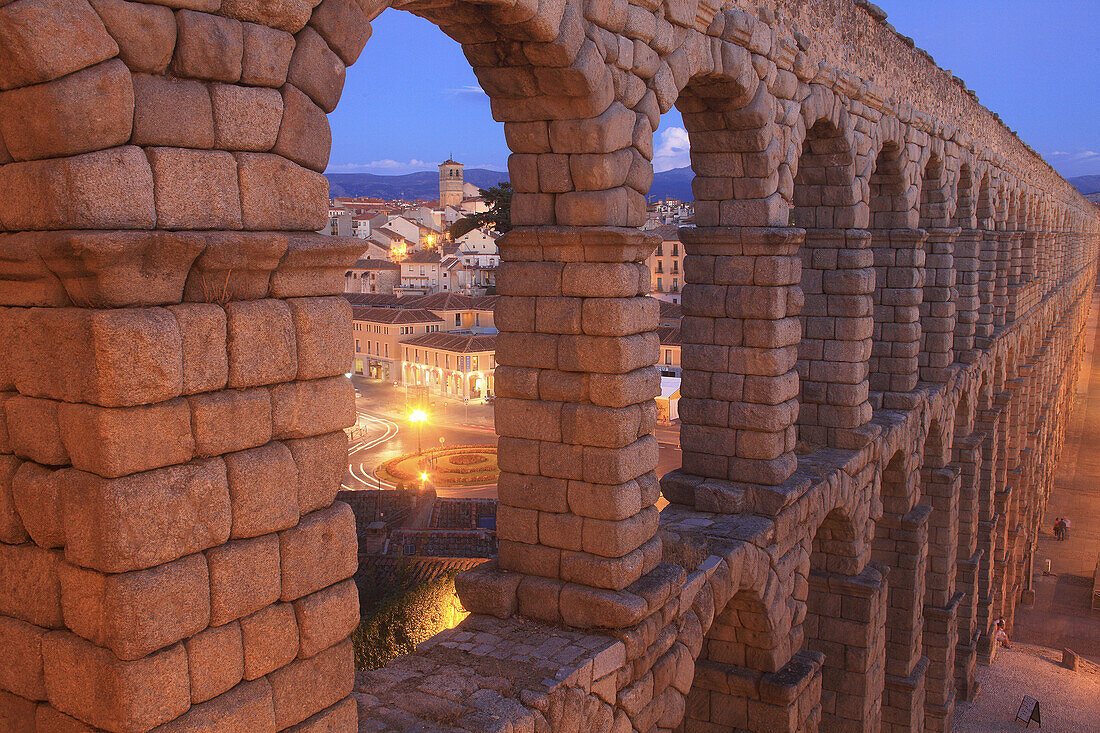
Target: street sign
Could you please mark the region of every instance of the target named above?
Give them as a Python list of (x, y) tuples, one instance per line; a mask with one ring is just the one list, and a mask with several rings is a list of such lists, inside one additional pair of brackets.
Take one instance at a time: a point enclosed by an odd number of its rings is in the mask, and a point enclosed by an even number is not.
[(1024, 695), (1016, 716), (1016, 720), (1023, 720), (1028, 724), (1024, 727), (1029, 727), (1031, 721), (1036, 721), (1041, 729), (1041, 719), (1039, 705), (1037, 700), (1029, 696)]

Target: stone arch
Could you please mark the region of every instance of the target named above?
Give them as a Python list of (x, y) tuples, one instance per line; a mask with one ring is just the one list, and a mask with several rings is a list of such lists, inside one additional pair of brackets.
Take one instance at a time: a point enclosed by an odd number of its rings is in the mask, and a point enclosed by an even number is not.
[(929, 383), (944, 381), (948, 376), (948, 369), (954, 360), (954, 339), (959, 301), (957, 286), (960, 271), (955, 259), (956, 241), (960, 233), (952, 224), (950, 206), (950, 178), (944, 162), (938, 153), (933, 152), (924, 168), (921, 190), (920, 225), (928, 233), (923, 245), (925, 253), (922, 298), (919, 308), (920, 318), (920, 331), (918, 364), (920, 380)]
[(913, 219), (915, 203), (912, 199), (909, 173), (912, 163), (909, 157), (909, 149), (903, 140), (887, 138), (883, 142), (875, 158), (875, 162), (869, 180), (870, 228), (875, 229), (909, 229), (914, 223)]
[(916, 228), (918, 213), (914, 199), (915, 187), (910, 184), (913, 166), (909, 158), (909, 148), (902, 140), (887, 139), (877, 156), (870, 180), (871, 230), (875, 269), (875, 287), (873, 293), (874, 328), (869, 357), (869, 380), (870, 402), (874, 409), (897, 409), (912, 405), (911, 391), (917, 387), (920, 332), (920, 307), (923, 297), (925, 254), (923, 246), (927, 233)]
[(975, 401), (971, 392), (974, 386), (968, 386), (960, 391), (958, 402), (954, 410), (954, 432), (955, 438), (964, 437), (968, 436), (973, 429), (975, 414)]
[(766, 198), (765, 190), (777, 185), (778, 173), (770, 161), (775, 158), (774, 151), (767, 150), (767, 145), (777, 145), (772, 134), (775, 100), (757, 77), (747, 57), (727, 72), (719, 71), (698, 74), (687, 79), (674, 103), (680, 111), (689, 136), (691, 164), (694, 173), (693, 188), (697, 203), (696, 226), (728, 226), (748, 224), (766, 224), (766, 218), (751, 222), (750, 202)]
[(958, 555), (958, 531), (961, 473), (958, 465), (952, 463), (953, 413), (932, 416), (923, 449), (921, 476), (921, 490), (922, 502), (929, 512), (928, 549), (928, 563), (925, 576), (924, 608), (925, 618), (922, 640), (925, 654), (930, 660), (925, 687), (925, 717), (941, 718), (948, 714), (955, 697), (954, 664), (957, 639), (958, 598), (955, 593)]
[(952, 221), (954, 225), (966, 229), (973, 229), (976, 225), (976, 194), (973, 171), (969, 162), (965, 160), (961, 165), (955, 193), (955, 209)]
[[(804, 133), (794, 179), (792, 222), (807, 229), (801, 253), (801, 287), (803, 302), (800, 314), (802, 337), (798, 346), (799, 403), (798, 425), (801, 452), (810, 452), (815, 446), (856, 447), (859, 443), (858, 429), (870, 419), (866, 381), (866, 342), (871, 326), (869, 297), (873, 276), (868, 234), (837, 226), (849, 220), (856, 205), (855, 152), (847, 131), (828, 118), (815, 120)], [(845, 116), (839, 112), (833, 115), (841, 123)]]
[(810, 543), (810, 569), (849, 576), (858, 575), (870, 560), (871, 544), (869, 535), (871, 502), (858, 500), (850, 507), (838, 507), (829, 512), (822, 520)]
[(921, 186), (919, 214), (919, 224), (920, 228), (946, 227), (951, 219), (949, 207), (950, 202), (949, 189), (949, 178), (944, 161), (938, 154), (933, 153), (924, 167)]
[(975, 213), (979, 228), (989, 230), (994, 229), (995, 207), (995, 200), (990, 175), (987, 170), (981, 177), (977, 192)]
[(834, 508), (823, 519), (809, 544), (808, 571), (809, 585), (802, 631), (806, 651), (819, 655), (822, 672), (822, 728), (827, 729), (862, 726), (875, 730), (881, 717), (885, 656), (885, 630), (887, 611), (886, 569), (870, 562), (871, 548), (867, 538), (869, 500), (856, 503), (854, 514), (841, 507)]
[[(681, 417), (682, 470), (687, 475), (725, 481), (748, 481), (770, 485), (782, 483), (794, 469), (794, 429), (797, 382), (793, 358), (798, 338), (796, 316), (801, 305), (798, 289), (797, 248), (802, 236), (798, 231), (769, 228), (782, 209), (782, 223), (786, 224), (788, 204), (778, 193), (780, 137), (775, 122), (776, 100), (756, 72), (746, 51), (731, 47), (714, 66), (688, 78), (676, 102), (688, 127), (696, 195), (696, 226), (679, 232), (686, 252), (684, 297), (683, 366)], [(733, 503), (716, 500), (730, 492), (695, 491), (684, 486), (682, 500), (713, 510), (729, 511)], [(753, 347), (777, 348), (792, 355), (761, 371), (749, 363)], [(677, 494), (670, 482), (666, 480), (666, 494)]]
[(929, 662), (922, 654), (923, 604), (928, 552), (929, 507), (916, 506), (920, 492), (918, 457), (899, 448), (881, 465), (880, 495), (883, 508), (882, 516), (876, 521), (872, 555), (873, 562), (889, 568), (885, 628), (885, 687), (888, 692), (883, 701), (883, 718), (904, 729), (919, 730), (923, 723), (924, 676)]

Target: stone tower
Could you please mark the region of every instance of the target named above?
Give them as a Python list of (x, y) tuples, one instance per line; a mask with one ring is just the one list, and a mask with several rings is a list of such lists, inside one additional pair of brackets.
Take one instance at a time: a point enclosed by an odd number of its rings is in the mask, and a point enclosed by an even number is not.
[(439, 165), (440, 178), (439, 191), (439, 199), (441, 207), (451, 206), (456, 208), (462, 203), (464, 181), (463, 170), (464, 166), (451, 158)]

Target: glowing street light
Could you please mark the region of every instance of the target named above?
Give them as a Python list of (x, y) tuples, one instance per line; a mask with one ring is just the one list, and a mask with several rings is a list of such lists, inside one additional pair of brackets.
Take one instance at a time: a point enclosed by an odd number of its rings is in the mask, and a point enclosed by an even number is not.
[(421, 409), (416, 409), (410, 413), (409, 420), (416, 425), (417, 429), (418, 445), (418, 455), (422, 452), (421, 441), (421, 432), (422, 426), (427, 420), (427, 415), (425, 411)]

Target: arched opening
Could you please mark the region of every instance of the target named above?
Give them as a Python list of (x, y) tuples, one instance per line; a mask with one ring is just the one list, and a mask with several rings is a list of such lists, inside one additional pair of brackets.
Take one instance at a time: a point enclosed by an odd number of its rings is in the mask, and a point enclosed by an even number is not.
[(968, 389), (961, 393), (954, 415), (954, 438), (952, 452), (953, 463), (960, 468), (960, 482), (958, 506), (958, 530), (956, 576), (956, 590), (960, 596), (957, 615), (957, 640), (954, 677), (957, 691), (964, 699), (970, 699), (975, 691), (977, 648), (979, 633), (978, 610), (980, 590), (981, 564), (985, 553), (980, 546), (980, 515), (979, 498), (981, 481), (983, 442), (984, 435), (977, 427), (975, 393)]
[[(803, 579), (793, 587), (769, 589), (762, 597), (758, 590), (742, 589), (721, 609), (716, 609), (713, 622), (702, 643), (701, 653), (696, 661), (694, 680), (684, 720), (704, 727), (726, 730), (764, 730), (770, 720), (795, 718), (793, 731), (815, 724), (819, 714), (821, 659), (805, 652), (792, 655), (792, 606), (797, 606), (804, 615), (806, 587)], [(792, 594), (801, 600), (785, 602)], [(765, 597), (774, 599), (769, 605), (764, 602)]]
[(878, 156), (870, 180), (870, 201), (875, 273), (875, 285), (873, 297), (874, 325), (869, 364), (870, 402), (875, 409), (903, 409), (913, 406), (911, 394), (918, 382), (918, 356), (920, 348), (920, 307), (923, 295), (925, 256), (923, 245), (926, 233), (914, 227), (918, 222), (916, 204), (911, 198), (906, 147), (903, 143), (887, 141)]
[[(866, 514), (851, 516), (839, 507), (826, 515), (810, 543), (808, 564), (808, 589), (803, 633), (805, 650), (822, 655), (821, 726), (822, 730), (876, 730), (882, 718), (882, 708), (885, 656), (885, 628), (888, 614), (886, 577), (890, 571), (869, 561), (871, 547), (866, 532), (870, 525)], [(870, 502), (863, 502), (859, 505), (866, 509)]]
[(807, 132), (794, 181), (792, 224), (807, 229), (801, 251), (801, 287), (803, 302), (799, 318), (802, 336), (798, 346), (799, 397), (798, 418), (799, 453), (808, 453), (820, 447), (856, 448), (862, 444), (858, 429), (870, 419), (867, 386), (867, 360), (872, 323), (870, 304), (873, 275), (869, 236), (864, 232), (844, 227), (858, 201), (852, 144), (843, 131), (827, 119), (816, 121)]
[(921, 186), (920, 225), (928, 232), (924, 244), (925, 258), (922, 299), (920, 306), (920, 337), (918, 363), (920, 381), (933, 383), (945, 381), (949, 374), (948, 368), (954, 360), (954, 336), (958, 295), (956, 288), (958, 275), (955, 259), (955, 246), (959, 231), (950, 227), (948, 184), (944, 163), (938, 154), (933, 154), (925, 167)]
[(956, 203), (953, 219), (953, 224), (964, 229), (973, 229), (976, 225), (977, 216), (976, 212), (974, 183), (972, 169), (968, 161), (961, 164), (956, 187), (955, 199)]
[[(781, 173), (775, 127), (776, 100), (753, 71), (749, 56), (734, 54), (722, 74), (701, 74), (691, 79), (677, 100), (690, 140), (696, 226), (679, 230), (686, 257), (684, 263), (682, 380), (680, 401), (682, 473), (689, 476), (768, 485), (781, 484), (793, 471), (797, 377), (794, 367), (799, 335), (797, 325), (797, 236), (766, 226), (776, 222), (780, 205), (786, 206), (778, 192)], [(670, 500), (710, 511), (740, 511), (739, 491), (724, 484), (709, 484), (717, 489), (697, 492), (675, 475), (665, 477), (664, 490)]]
[(956, 318), (952, 348), (954, 362), (971, 363), (976, 358), (975, 339), (980, 307), (979, 287), (981, 259), (982, 236), (976, 228), (977, 224), (973, 173), (969, 163), (965, 162), (961, 165), (955, 193), (955, 208), (952, 225), (961, 228), (955, 242), (953, 259), (956, 276)]
[(924, 718), (924, 691), (928, 660), (922, 653), (922, 637), (924, 625), (924, 594), (928, 559), (929, 507), (915, 505), (919, 497), (919, 473), (914, 461), (901, 450), (896, 450), (883, 467), (880, 485), (882, 515), (875, 524), (872, 559), (876, 563), (889, 568), (885, 640), (885, 687), (887, 691), (883, 706), (883, 721), (903, 730), (921, 730)]
[(987, 343), (993, 332), (994, 297), (996, 276), (996, 261), (997, 243), (994, 218), (995, 213), (993, 195), (989, 173), (985, 172), (980, 181), (976, 203), (976, 216), (977, 228), (983, 232), (980, 245), (979, 282), (979, 305), (978, 320), (975, 327), (976, 339), (982, 339), (981, 344)]
[(953, 425), (933, 417), (923, 448), (921, 474), (921, 500), (930, 513), (928, 528), (928, 563), (925, 578), (924, 609), (925, 619), (922, 641), (924, 652), (930, 661), (925, 688), (925, 716), (942, 721), (950, 715), (956, 695), (955, 672), (955, 654), (958, 641), (958, 616), (961, 597), (955, 593), (957, 572), (959, 504), (961, 473), (958, 466), (950, 463)]
[(1010, 194), (1003, 180), (996, 194), (996, 205), (994, 217), (996, 232), (993, 236), (995, 244), (995, 274), (993, 294), (993, 329), (1002, 328), (1006, 325), (1009, 310), (1009, 296), (1010, 278), (1012, 274), (1013, 250), (1013, 237), (1011, 233), (1014, 212)]
[(933, 154), (924, 169), (921, 190), (919, 213), (919, 227), (929, 229), (947, 226), (951, 218), (949, 195), (944, 163), (940, 156)]

